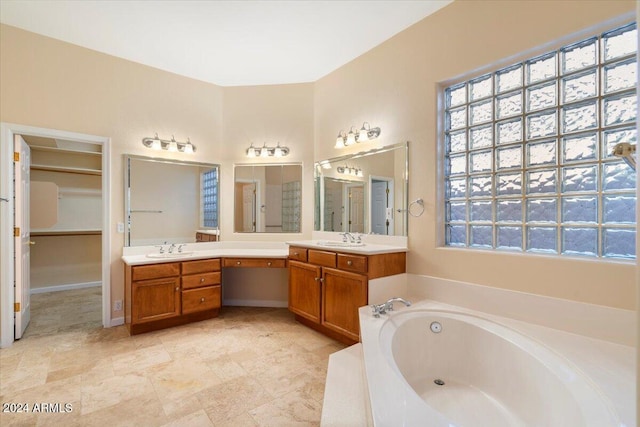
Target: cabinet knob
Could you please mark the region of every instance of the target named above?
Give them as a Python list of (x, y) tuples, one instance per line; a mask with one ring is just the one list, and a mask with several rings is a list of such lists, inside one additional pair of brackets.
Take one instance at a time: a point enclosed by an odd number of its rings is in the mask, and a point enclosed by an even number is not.
[(351, 260), (348, 260), (347, 263), (347, 265), (351, 266), (353, 263)]
[(298, 252), (294, 252), (294, 256), (298, 256), (300, 254)]
[(242, 262), (238, 261), (237, 260), (236, 265), (241, 265), (241, 263)]
[(205, 278), (203, 276), (200, 280), (201, 283), (204, 283), (205, 282)]
[(271, 266), (272, 264), (272, 262), (267, 262), (267, 266)]
[(200, 300), (200, 302), (205, 302), (205, 298), (203, 296)]
[(176, 286), (175, 291), (179, 291), (179, 287), (177, 287)]
[(319, 281), (321, 279), (317, 277), (314, 278), (315, 281)]

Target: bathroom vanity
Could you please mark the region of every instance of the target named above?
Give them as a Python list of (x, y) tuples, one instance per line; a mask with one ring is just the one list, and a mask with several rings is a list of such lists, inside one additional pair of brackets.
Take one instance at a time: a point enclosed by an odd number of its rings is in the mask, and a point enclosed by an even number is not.
[(368, 304), (369, 280), (398, 274), (406, 272), (406, 249), (380, 245), (372, 245), (348, 247), (340, 247), (340, 242), (301, 241), (289, 243), (289, 310), (295, 314), (296, 320), (335, 339), (347, 344), (353, 344), (360, 340), (358, 308)]
[(151, 253), (123, 256), (125, 267), (125, 322), (132, 335), (217, 317), (222, 303), (223, 268), (286, 268), (286, 249), (263, 249), (227, 248), (220, 246), (211, 249), (179, 253)]

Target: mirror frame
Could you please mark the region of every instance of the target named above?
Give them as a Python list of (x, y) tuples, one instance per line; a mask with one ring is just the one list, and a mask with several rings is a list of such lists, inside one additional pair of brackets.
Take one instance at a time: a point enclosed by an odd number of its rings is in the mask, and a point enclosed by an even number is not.
[[(124, 247), (131, 247), (131, 215), (130, 174), (131, 160), (139, 160), (148, 161), (154, 163), (162, 163), (184, 165), (188, 166), (218, 168), (218, 189), (217, 193), (219, 199), (221, 184), (221, 165), (212, 163), (196, 162), (179, 160), (167, 158), (162, 158), (128, 154), (123, 154), (124, 164), (124, 193), (125, 197), (124, 210), (124, 215), (125, 227), (124, 234), (125, 236)], [(218, 199), (218, 230), (220, 230), (220, 200)], [(194, 240), (196, 230), (201, 228), (198, 226), (194, 232)], [(218, 239), (221, 237), (218, 234)]]
[[(303, 196), (302, 191), (303, 187), (304, 167), (303, 162), (285, 162), (281, 163), (234, 163), (233, 168), (233, 176), (234, 190), (233, 195), (234, 201), (233, 222), (233, 233), (248, 235), (252, 234), (269, 235), (294, 234), (298, 234), (302, 233), (304, 220), (303, 215), (303, 202), (302, 204)], [(272, 232), (264, 231), (237, 231), (235, 221), (236, 199), (236, 186), (235, 186), (237, 177), (236, 168), (239, 167), (267, 167), (270, 166), (300, 166), (300, 183), (301, 187), (300, 189), (301, 193), (300, 198), (301, 201), (300, 206), (300, 227), (298, 231), (276, 231)]]
[[(322, 160), (314, 162), (314, 231), (329, 232), (322, 229), (323, 222), (323, 215), (324, 197), (323, 192), (324, 188), (322, 168), (322, 164), (329, 163), (338, 163), (382, 153), (402, 148), (405, 149), (403, 187), (402, 208), (396, 208), (396, 212), (402, 215), (402, 232), (401, 236), (408, 237), (408, 215), (409, 181), (409, 141), (400, 143), (394, 144), (359, 152), (336, 157)], [(370, 209), (368, 209), (364, 220), (368, 219), (365, 234), (371, 232)], [(368, 183), (370, 179), (362, 182)]]

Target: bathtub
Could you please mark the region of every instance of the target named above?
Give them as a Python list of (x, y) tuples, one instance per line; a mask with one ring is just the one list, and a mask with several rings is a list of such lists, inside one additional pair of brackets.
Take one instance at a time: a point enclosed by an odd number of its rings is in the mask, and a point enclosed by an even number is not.
[(367, 385), (371, 406), (371, 415), (375, 426), (447, 426), (498, 427), (502, 426), (587, 427), (624, 426), (609, 397), (574, 364), (536, 339), (482, 315), (448, 309), (446, 305), (426, 303), (374, 318), (366, 306), (360, 310), (361, 332)]

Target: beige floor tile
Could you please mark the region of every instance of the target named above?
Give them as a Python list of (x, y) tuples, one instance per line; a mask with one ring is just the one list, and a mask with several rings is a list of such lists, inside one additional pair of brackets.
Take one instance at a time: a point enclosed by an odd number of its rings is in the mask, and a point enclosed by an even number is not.
[(0, 351), (0, 399), (3, 403), (25, 398), (31, 402), (72, 404), (72, 413), (0, 414), (0, 425), (5, 426), (179, 426), (277, 426), (300, 425), (311, 426), (319, 424), (328, 356), (346, 347), (298, 323), (287, 309), (240, 307), (223, 307), (219, 318), (130, 337), (125, 326), (103, 329), (100, 324), (101, 300), (99, 287), (48, 294), (37, 294), (32, 297), (33, 319), (23, 339)]

